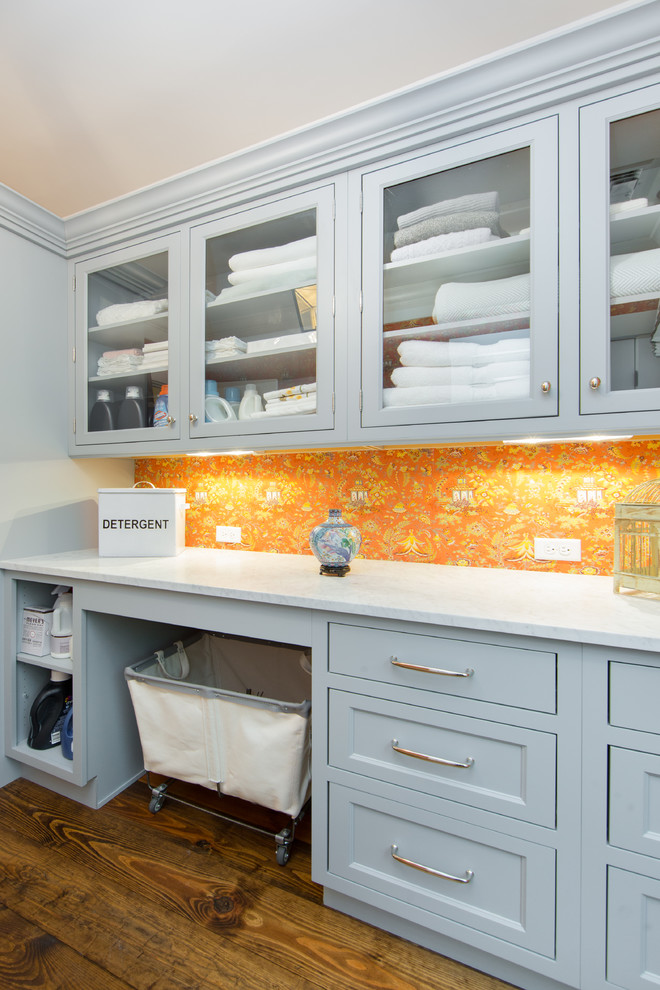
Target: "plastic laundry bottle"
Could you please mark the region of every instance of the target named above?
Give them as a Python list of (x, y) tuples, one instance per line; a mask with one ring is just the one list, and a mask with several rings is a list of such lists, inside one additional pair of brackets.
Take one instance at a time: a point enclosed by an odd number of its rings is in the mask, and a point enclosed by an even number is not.
[(55, 602), (53, 614), (50, 638), (50, 653), (53, 658), (68, 658), (72, 656), (72, 620), (73, 596), (70, 591), (62, 591), (58, 596)]
[(243, 420), (250, 419), (255, 411), (262, 411), (262, 401), (255, 384), (251, 383), (245, 385), (245, 391), (240, 403), (238, 415), (239, 420)]
[(116, 428), (115, 417), (112, 398), (110, 391), (106, 389), (97, 389), (96, 399), (90, 411), (89, 420), (89, 431), (92, 432), (112, 430)]
[(120, 405), (119, 410), (117, 423), (118, 429), (140, 428), (146, 426), (146, 404), (141, 386), (129, 385), (126, 389), (125, 397)]
[(44, 750), (60, 745), (62, 728), (66, 715), (72, 704), (72, 676), (52, 669), (48, 683), (36, 696), (30, 710), (30, 725), (27, 743), (29, 747), (38, 750)]
[(153, 427), (168, 427), (168, 384), (163, 384), (157, 397), (155, 402), (153, 418)]

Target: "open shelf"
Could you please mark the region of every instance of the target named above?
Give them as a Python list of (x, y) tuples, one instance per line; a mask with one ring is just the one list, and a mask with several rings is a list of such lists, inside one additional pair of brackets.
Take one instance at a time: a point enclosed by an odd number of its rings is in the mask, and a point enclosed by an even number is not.
[(133, 321), (128, 321), (100, 326), (93, 326), (88, 328), (88, 341), (110, 346), (113, 350), (131, 347), (142, 347), (145, 341), (156, 342), (168, 340), (168, 312), (163, 312), (152, 317)]

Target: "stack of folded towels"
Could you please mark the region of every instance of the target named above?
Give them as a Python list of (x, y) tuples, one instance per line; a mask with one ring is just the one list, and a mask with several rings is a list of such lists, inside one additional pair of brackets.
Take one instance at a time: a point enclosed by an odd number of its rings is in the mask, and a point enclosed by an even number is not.
[(448, 282), (441, 285), (436, 295), (432, 316), (433, 322), (439, 324), (525, 313), (530, 310), (530, 277), (529, 272), (514, 276), (482, 282)]
[(251, 418), (263, 418), (273, 416), (278, 416), (311, 413), (316, 411), (316, 396), (317, 382), (266, 392), (262, 395), (265, 402), (265, 411), (253, 413)]
[(97, 372), (100, 377), (106, 377), (130, 373), (148, 373), (152, 371), (166, 369), (168, 365), (168, 341), (153, 343), (147, 343), (141, 348), (128, 348), (104, 352), (99, 359)]
[(102, 326), (122, 322), (134, 321), (151, 317), (167, 311), (169, 302), (166, 298), (157, 300), (142, 300), (124, 304), (114, 304), (100, 310), (96, 315), (97, 325)]
[(238, 356), (247, 352), (247, 343), (233, 335), (219, 339), (209, 340), (205, 341), (205, 351), (206, 363), (226, 358)]
[(221, 291), (216, 300), (222, 302), (251, 295), (257, 292), (293, 288), (316, 281), (317, 262), (316, 255), (317, 245), (315, 235), (270, 248), (260, 249), (236, 254), (229, 258), (228, 263), (230, 270), (228, 277), (230, 285)]
[(410, 260), (427, 255), (433, 255), (507, 236), (500, 226), (499, 197), (496, 191), (478, 193), (441, 201), (397, 217), (397, 230), (394, 234), (394, 249), (390, 255), (392, 262)]
[(441, 342), (420, 340), (402, 341), (398, 349), (402, 366), (391, 373), (394, 388), (383, 389), (384, 407), (457, 402), (471, 402), (498, 399), (522, 398), (529, 396), (530, 380), (530, 342), (528, 336), (497, 336), (493, 342), (485, 343), (485, 337)]

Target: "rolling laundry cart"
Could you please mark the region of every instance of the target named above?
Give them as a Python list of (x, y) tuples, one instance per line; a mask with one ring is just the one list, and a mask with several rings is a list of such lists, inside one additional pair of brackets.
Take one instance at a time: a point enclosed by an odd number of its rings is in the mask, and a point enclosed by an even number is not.
[[(175, 643), (124, 670), (134, 709), (151, 793), (150, 810), (156, 814), (166, 798), (209, 811), (166, 792), (174, 779), (210, 788), (220, 795), (232, 796), (290, 816), (292, 825), (274, 834), (217, 810), (210, 813), (275, 837), (277, 862), (282, 866), (288, 861), (296, 827), (308, 807), (311, 779), (311, 667), (309, 651), (300, 647), (205, 632)], [(153, 787), (150, 772), (167, 777), (166, 782)]]

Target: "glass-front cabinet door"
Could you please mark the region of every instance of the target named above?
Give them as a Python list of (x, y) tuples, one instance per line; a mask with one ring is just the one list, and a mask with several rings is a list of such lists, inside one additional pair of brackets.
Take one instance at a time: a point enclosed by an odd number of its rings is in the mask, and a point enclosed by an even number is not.
[(223, 218), (193, 229), (191, 243), (191, 301), (190, 436), (194, 439), (207, 437), (244, 438), (331, 429), (333, 425), (334, 363), (334, 188), (329, 186)]
[(581, 413), (660, 411), (660, 86), (653, 86), (581, 108)]
[(180, 264), (178, 235), (81, 262), (75, 266), (76, 334), (75, 358), (76, 380), (75, 444), (118, 444), (142, 441), (158, 443), (180, 438), (180, 385), (178, 348), (180, 319)]
[(362, 426), (400, 425), (421, 427), (424, 437), (432, 434), (423, 425), (556, 415), (558, 403), (557, 360), (557, 131), (555, 118), (547, 118), (363, 175)]

